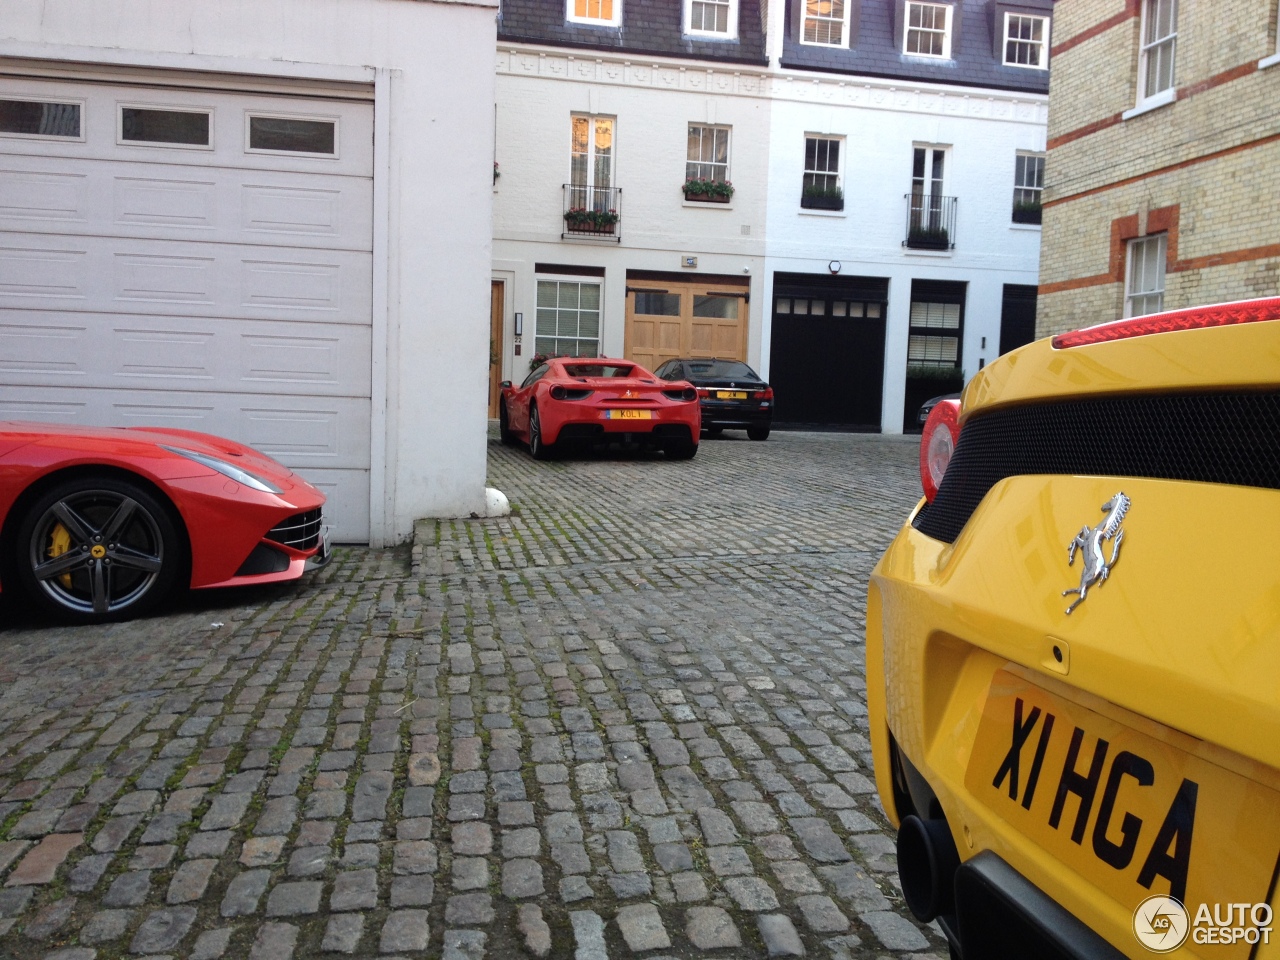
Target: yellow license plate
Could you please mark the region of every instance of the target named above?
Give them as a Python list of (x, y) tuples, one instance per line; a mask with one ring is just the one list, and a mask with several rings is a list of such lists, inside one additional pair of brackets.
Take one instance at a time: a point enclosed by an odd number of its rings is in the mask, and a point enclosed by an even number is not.
[(625, 409), (621, 410), (616, 409), (606, 411), (606, 418), (612, 419), (633, 420), (648, 420), (652, 419), (652, 412), (648, 410)]
[(716, 399), (734, 399), (739, 400), (747, 398), (747, 393), (742, 391), (716, 391)]
[[(965, 786), (976, 799), (1130, 912), (1149, 896), (1171, 894), (1182, 901), (1193, 919), (1200, 904), (1264, 902), (1280, 849), (1280, 794), (1265, 785), (1215, 763), (1173, 745), (1181, 739), (1193, 750), (1199, 742), (1170, 731), (1168, 743), (1052, 693), (1006, 670), (994, 676), (966, 771)], [(1213, 956), (1245, 957), (1252, 947), (1242, 941), (1238, 949), (1222, 947)]]

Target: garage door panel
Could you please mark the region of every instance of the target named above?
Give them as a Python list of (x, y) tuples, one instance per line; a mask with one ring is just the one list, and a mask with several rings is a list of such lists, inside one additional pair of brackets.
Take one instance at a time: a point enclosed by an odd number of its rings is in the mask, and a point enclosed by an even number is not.
[(85, 302), (117, 311), (151, 314), (172, 313), (177, 303), (187, 315), (256, 318), (289, 318), (341, 323), (371, 323), (372, 254), (348, 251), (284, 251), (257, 246), (136, 240), (124, 241), (101, 237), (67, 237), (12, 234), (0, 236), (0, 308), (82, 309)]
[[(117, 160), (122, 159), (137, 163), (175, 163), (190, 167), (227, 166), (308, 173), (347, 174), (368, 178), (372, 173), (373, 109), (368, 102), (318, 100), (204, 90), (165, 89), (132, 84), (82, 84), (14, 77), (0, 77), (0, 95), (80, 103), (82, 140), (70, 138), (6, 138), (4, 153)], [(200, 147), (118, 141), (120, 108), (126, 106), (210, 112), (210, 146)], [(335, 122), (335, 156), (282, 151), (267, 152), (249, 149), (247, 116), (274, 116)]]
[(213, 169), (193, 172), (189, 167), (155, 164), (145, 166), (61, 158), (8, 156), (0, 158), (0, 230), (23, 232), (230, 243), (251, 240), (254, 244), (369, 251), (372, 245), (372, 185), (369, 179), (317, 175), (301, 180), (294, 174), (267, 171)]
[(371, 388), (371, 330), (369, 326), (171, 317), (128, 317), (42, 312), (15, 312), (0, 319), (0, 373), (9, 384), (111, 388), (208, 390), (214, 392), (250, 391), (286, 395), (368, 396)]
[(0, 387), (0, 419), (32, 419), (31, 413), (42, 410), (58, 413), (59, 421), (92, 426), (127, 426), (162, 425), (221, 434), (257, 448), (293, 467), (369, 468), (369, 448), (367, 434), (370, 401), (365, 398), (281, 397), (262, 394), (127, 390), (82, 390), (69, 397), (66, 391), (47, 387), (16, 387), (6, 384)]

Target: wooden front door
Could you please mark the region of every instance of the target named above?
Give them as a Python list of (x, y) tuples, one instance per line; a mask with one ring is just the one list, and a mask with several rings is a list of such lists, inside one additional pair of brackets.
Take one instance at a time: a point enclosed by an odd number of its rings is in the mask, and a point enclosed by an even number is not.
[(745, 360), (747, 347), (747, 287), (725, 282), (684, 282), (655, 280), (629, 281), (627, 287), (627, 304), (625, 338), (625, 356), (652, 371), (668, 360), (683, 357), (695, 357)]
[(488, 417), (493, 420), (499, 416), (500, 383), (502, 379), (502, 357), (504, 350), (504, 285), (503, 281), (493, 280), (491, 284), (491, 325), (489, 351), (489, 402)]

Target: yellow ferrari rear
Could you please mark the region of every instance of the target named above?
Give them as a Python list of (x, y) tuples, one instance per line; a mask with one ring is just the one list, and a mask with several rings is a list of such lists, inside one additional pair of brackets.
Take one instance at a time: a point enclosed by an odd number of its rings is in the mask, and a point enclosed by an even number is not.
[(888, 815), (900, 826), (899, 857), (904, 893), (920, 920), (939, 919), (963, 960), (999, 957), (1147, 957), (1153, 953), (1230, 958), (1280, 957), (1274, 914), (1280, 849), (1280, 318), (1280, 301), (1255, 301), (1137, 327), (1071, 341), (1034, 343), (989, 365), (966, 388), (959, 417), (959, 438), (932, 502), (922, 501), (872, 574), (867, 621), (868, 700), (879, 793)]

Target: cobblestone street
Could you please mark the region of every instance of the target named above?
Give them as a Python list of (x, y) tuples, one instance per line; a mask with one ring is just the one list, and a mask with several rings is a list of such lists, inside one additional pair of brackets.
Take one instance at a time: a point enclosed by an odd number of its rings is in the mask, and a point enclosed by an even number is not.
[(732, 431), (684, 463), (620, 453), (544, 463), (490, 440), (489, 483), (506, 493), (518, 512), (501, 520), (419, 521), (413, 545), (394, 550), (340, 549), (329, 568), (293, 587), (195, 595), (142, 622), (85, 628), (51, 627), (11, 603), (0, 604), (0, 958), (76, 960), (135, 957), (287, 959), (320, 956), (621, 960), (631, 957), (946, 957), (945, 940), (911, 919), (896, 889), (893, 837), (874, 794), (862, 675), (866, 577), (918, 496), (917, 437), (781, 433), (760, 444)]

